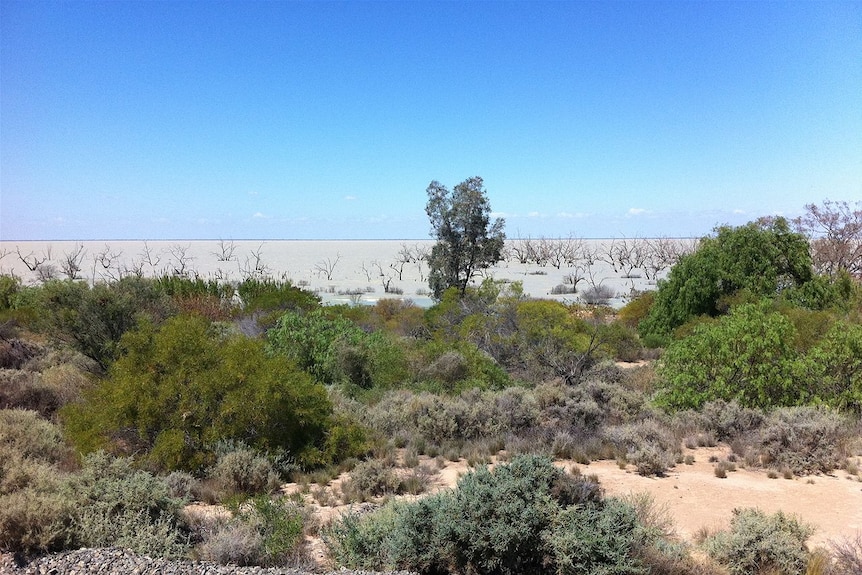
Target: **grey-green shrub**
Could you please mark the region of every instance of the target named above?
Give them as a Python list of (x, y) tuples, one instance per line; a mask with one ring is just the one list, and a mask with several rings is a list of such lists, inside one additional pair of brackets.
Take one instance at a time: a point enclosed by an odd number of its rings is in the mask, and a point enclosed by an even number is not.
[(164, 481), (145, 471), (135, 469), (129, 459), (111, 457), (103, 452), (97, 452), (86, 457), (81, 471), (71, 476), (65, 490), (66, 495), (75, 502), (72, 525), (72, 539), (74, 544), (89, 547), (122, 546), (142, 554), (153, 556), (176, 557), (185, 555), (188, 550), (188, 541), (180, 515), (182, 501), (171, 496), (168, 486)]
[(393, 502), (370, 514), (350, 513), (323, 533), (336, 561), (343, 566), (364, 569), (403, 569), (426, 573), (510, 574), (551, 572), (556, 569), (554, 550), (549, 539), (562, 509), (602, 507), (601, 491), (595, 480), (576, 474), (570, 475), (552, 465), (550, 458), (532, 455), (515, 457), (509, 464), (497, 466), (493, 471), (481, 468), (462, 477), (455, 491), (439, 493), (411, 503)]
[(574, 506), (562, 511), (556, 519), (554, 526), (547, 537), (558, 575), (634, 575), (648, 572), (636, 555), (638, 521), (635, 510), (620, 500), (609, 499), (599, 506)]
[(387, 494), (394, 494), (399, 491), (400, 481), (394, 470), (383, 461), (375, 458), (358, 464), (351, 473), (350, 478), (342, 484), (342, 491), (344, 495), (345, 502), (363, 502), (375, 497)]
[(757, 509), (734, 509), (729, 531), (722, 531), (709, 538), (705, 543), (708, 554), (726, 566), (732, 575), (749, 575), (753, 573), (769, 572), (779, 575), (795, 575), (804, 572), (807, 559), (806, 541), (813, 532), (813, 528), (781, 512), (769, 515)]
[(674, 466), (677, 458), (681, 453), (680, 443), (668, 428), (656, 420), (648, 419), (638, 423), (612, 427), (606, 430), (605, 434), (609, 441), (615, 445), (625, 459), (636, 466), (638, 473), (642, 475), (661, 475), (668, 469)]
[(63, 549), (70, 535), (70, 527), (75, 502), (62, 491), (66, 477), (53, 466), (42, 461), (24, 459), (17, 455), (0, 459), (0, 550), (29, 554)]
[(249, 447), (240, 447), (220, 455), (210, 474), (210, 476), (215, 482), (223, 497), (235, 494), (254, 494), (267, 493), (277, 488), (280, 482), (271, 462), (264, 456)]
[(58, 426), (43, 418), (36, 411), (13, 409), (2, 409), (0, 413), (0, 459), (10, 457), (13, 453), (25, 459), (31, 459), (54, 463), (62, 462), (70, 456), (71, 451), (64, 441), (61, 430)]
[(824, 408), (810, 407), (797, 407), (777, 410), (769, 416), (756, 436), (756, 448), (764, 465), (777, 469), (789, 469), (799, 475), (811, 473), (829, 472), (840, 467), (847, 455), (846, 448), (852, 429), (847, 419), (838, 412)]
[(212, 533), (207, 534), (203, 542), (196, 547), (196, 554), (200, 559), (226, 565), (230, 564), (242, 566), (258, 565), (262, 560), (261, 551), (263, 538), (253, 526), (238, 521), (234, 521), (217, 527)]

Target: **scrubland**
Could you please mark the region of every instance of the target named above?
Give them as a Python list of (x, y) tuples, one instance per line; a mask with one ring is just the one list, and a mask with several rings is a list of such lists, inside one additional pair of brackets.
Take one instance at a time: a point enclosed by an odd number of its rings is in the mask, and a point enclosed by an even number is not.
[[(415, 571), (421, 573), (704, 573), (859, 573), (862, 568), (862, 519), (851, 510), (862, 507), (862, 287), (849, 273), (818, 271), (804, 242), (781, 226), (760, 224), (718, 231), (692, 252), (678, 256), (656, 292), (629, 291), (624, 308), (527, 297), (518, 281), (487, 278), (462, 295), (452, 291), (426, 309), (404, 299), (322, 306), (318, 296), (284, 279), (253, 275), (234, 282), (196, 276), (192, 269), (151, 278), (134, 275), (93, 283), (62, 278), (27, 283), (12, 274), (0, 277), (0, 549), (26, 557), (81, 547), (120, 546), (151, 556), (204, 559), (228, 564)], [(700, 524), (689, 520), (710, 504), (681, 479), (697, 467), (701, 482), (711, 482), (732, 499), (736, 489), (789, 490), (805, 502), (805, 487), (847, 494), (828, 501), (847, 504), (823, 536), (801, 508), (741, 505)], [(669, 505), (675, 485), (684, 504)], [(586, 291), (587, 283), (573, 282), (573, 292)]]

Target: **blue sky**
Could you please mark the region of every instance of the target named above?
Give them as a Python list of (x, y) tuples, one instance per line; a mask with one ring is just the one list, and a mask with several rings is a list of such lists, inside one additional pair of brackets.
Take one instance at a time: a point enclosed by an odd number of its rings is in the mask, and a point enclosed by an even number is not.
[(508, 236), (701, 236), (720, 223), (740, 224), (767, 214), (798, 215), (808, 202), (862, 199), (862, 2), (178, 2), (14, 2), (0, 0), (0, 239), (385, 239), (429, 237), (425, 190), (432, 179), (451, 187), (473, 175), (483, 176), (493, 210), (506, 218)]

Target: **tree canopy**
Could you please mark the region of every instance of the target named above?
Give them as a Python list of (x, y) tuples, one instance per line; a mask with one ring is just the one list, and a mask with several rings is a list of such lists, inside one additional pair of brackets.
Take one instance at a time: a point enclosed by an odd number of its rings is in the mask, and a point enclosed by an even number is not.
[(505, 239), (503, 218), (497, 218), (492, 223), (490, 205), (481, 177), (472, 177), (460, 183), (451, 191), (437, 181), (432, 181), (427, 189), (428, 199), (426, 211), (430, 219), (432, 230), (431, 234), (438, 239), (429, 256), (429, 285), (435, 298), (439, 299), (447, 288), (454, 287), (463, 295), (470, 281), (478, 271), (489, 267), (500, 260)]
[(638, 327), (642, 337), (668, 338), (674, 330), (694, 317), (704, 315), (714, 317), (726, 311), (732, 298), (743, 291), (754, 297), (774, 297), (785, 291), (800, 287), (813, 279), (813, 271), (808, 242), (804, 235), (792, 232), (786, 220), (781, 217), (749, 223), (739, 227), (722, 226), (715, 229), (715, 235), (703, 238), (695, 252), (681, 257), (679, 261), (671, 270), (666, 280), (660, 282), (654, 301), (647, 316)]

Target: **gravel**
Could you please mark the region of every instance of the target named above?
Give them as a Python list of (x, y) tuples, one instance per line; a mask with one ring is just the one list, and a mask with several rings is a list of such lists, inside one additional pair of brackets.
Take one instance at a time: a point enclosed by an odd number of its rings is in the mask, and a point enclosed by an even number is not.
[[(0, 554), (0, 575), (194, 575), (309, 575), (308, 571), (286, 568), (237, 567), (197, 561), (174, 561), (137, 555), (128, 550), (117, 548), (99, 548), (95, 549), (82, 549), (40, 557), (22, 566), (16, 565), (10, 554)], [(330, 575), (381, 575), (374, 572), (343, 570), (330, 572)], [(406, 571), (389, 572), (387, 575), (412, 575)]]

